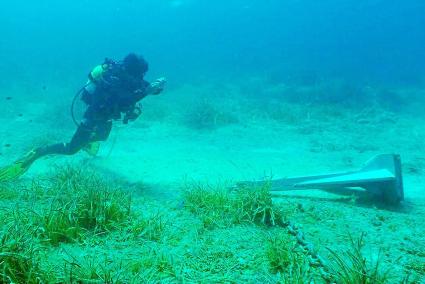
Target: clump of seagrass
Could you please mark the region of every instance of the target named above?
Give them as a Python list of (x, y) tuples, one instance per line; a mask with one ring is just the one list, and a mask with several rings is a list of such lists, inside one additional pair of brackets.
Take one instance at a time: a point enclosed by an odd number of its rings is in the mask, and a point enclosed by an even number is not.
[[(425, 275), (425, 262), (418, 259), (413, 258), (413, 259), (409, 261), (410, 262), (406, 264), (405, 267), (407, 270), (408, 271), (416, 273), (419, 276), (424, 277)], [(407, 275), (406, 278), (408, 279), (410, 275)], [(406, 281), (405, 283), (410, 283)]]
[(239, 213), (235, 206), (235, 201), (228, 190), (222, 186), (214, 186), (199, 184), (193, 184), (187, 185), (184, 194), (184, 203), (186, 208), (191, 212), (200, 218), (205, 228), (212, 228), (219, 227), (221, 228), (228, 227), (239, 222), (240, 218)]
[(19, 196), (19, 192), (17, 184), (13, 183), (0, 182), (0, 201), (3, 200), (13, 200), (18, 198)]
[(78, 223), (78, 219), (75, 212), (76, 209), (74, 204), (63, 203), (57, 200), (54, 200), (48, 209), (40, 213), (35, 213), (34, 223), (38, 226), (38, 236), (42, 239), (49, 242), (53, 245), (57, 245), (62, 242), (70, 242), (77, 241), (80, 237), (82, 233), (82, 229)]
[(48, 206), (36, 215), (36, 223), (39, 227), (39, 232), (42, 237), (55, 245), (61, 242), (69, 242), (78, 240), (84, 232), (88, 232), (99, 233), (108, 231), (118, 227), (129, 219), (130, 213), (131, 199), (129, 194), (112, 183), (105, 181), (105, 178), (97, 174), (93, 170), (79, 168), (68, 166), (57, 170), (46, 185), (49, 196), (48, 201)]
[(113, 260), (106, 257), (102, 258), (98, 255), (94, 256), (85, 256), (83, 260), (70, 255), (67, 255), (72, 259), (65, 259), (66, 263), (64, 267), (64, 271), (63, 280), (66, 283), (120, 283), (124, 282), (121, 278), (121, 274), (123, 274), (123, 269), (121, 265), (117, 268)]
[(266, 257), (270, 266), (271, 271), (274, 273), (278, 273), (281, 275), (281, 279), (280, 283), (312, 283), (313, 275), (306, 256), (299, 248), (296, 242), (285, 232), (282, 231), (275, 234), (271, 234), (268, 238), (265, 247)]
[(0, 230), (0, 283), (47, 283), (51, 281), (53, 282), (52, 276), (42, 270), (40, 266), (40, 259), (38, 252), (40, 247), (35, 237), (35, 228), (28, 223), (27, 219), (18, 212), (12, 212), (11, 216), (3, 217), (3, 224)]
[(270, 193), (270, 183), (265, 183), (260, 186), (242, 186), (235, 190), (227, 188), (226, 186), (220, 185), (214, 186), (198, 184), (192, 184), (186, 187), (184, 193), (185, 207), (200, 218), (205, 228), (224, 227), (228, 227), (235, 224), (250, 223), (273, 226), (281, 224), (283, 217), (281, 211), (273, 205)]
[(389, 269), (382, 270), (382, 259), (379, 258), (375, 263), (369, 263), (364, 256), (362, 251), (364, 246), (364, 238), (365, 234), (364, 233), (355, 241), (350, 235), (351, 249), (343, 253), (338, 253), (330, 249), (329, 250), (331, 254), (329, 269), (335, 279), (336, 283), (347, 284), (355, 283), (374, 284), (392, 283), (390, 281), (391, 277)]
[(241, 185), (236, 191), (236, 198), (238, 205), (238, 207), (242, 214), (242, 220), (247, 220), (254, 223), (261, 224), (270, 225), (268, 226), (282, 225), (283, 221), (283, 214), (281, 210), (274, 205), (272, 200), (270, 191), (271, 187), (271, 181), (266, 181), (260, 185)]
[(285, 232), (281, 233), (275, 234), (271, 234), (267, 240), (266, 247), (266, 255), (272, 271), (275, 273), (278, 272), (284, 272), (289, 266), (293, 264), (294, 260), (296, 261), (299, 257), (298, 253), (296, 251), (296, 245), (287, 233)]
[(238, 121), (237, 117), (233, 113), (221, 109), (217, 106), (213, 104), (208, 100), (204, 99), (194, 104), (188, 111), (185, 117), (185, 123), (188, 127), (199, 130), (211, 130), (234, 123), (237, 123)]
[(133, 220), (132, 221), (129, 227), (126, 228), (131, 236), (136, 239), (142, 239), (150, 241), (160, 241), (163, 235), (166, 226), (168, 222), (163, 215), (158, 213), (154, 214), (145, 216), (141, 216)]
[(178, 274), (177, 270), (179, 269), (173, 255), (169, 252), (163, 249), (146, 247), (141, 257), (133, 260), (130, 264), (127, 269), (138, 279), (140, 283), (172, 283), (181, 282), (176, 280)]

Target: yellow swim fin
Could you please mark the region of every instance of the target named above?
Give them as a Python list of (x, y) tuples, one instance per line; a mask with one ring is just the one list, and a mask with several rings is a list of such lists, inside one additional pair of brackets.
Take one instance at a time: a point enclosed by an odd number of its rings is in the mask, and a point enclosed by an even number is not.
[(10, 181), (16, 179), (25, 173), (28, 169), (35, 159), (34, 160), (36, 153), (35, 151), (30, 151), (26, 156), (14, 162), (12, 165), (1, 168), (0, 169), (0, 182)]
[(85, 151), (90, 155), (92, 156), (96, 156), (98, 154), (100, 147), (100, 143), (98, 142), (92, 142), (82, 149)]

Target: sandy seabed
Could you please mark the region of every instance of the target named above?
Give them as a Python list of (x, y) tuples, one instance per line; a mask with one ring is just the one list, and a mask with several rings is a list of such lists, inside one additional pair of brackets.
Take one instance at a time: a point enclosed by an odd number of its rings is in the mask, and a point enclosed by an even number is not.
[[(201, 257), (192, 259), (206, 267), (216, 265), (217, 259), (226, 259), (229, 263), (219, 263), (224, 267), (206, 268), (202, 266), (204, 282), (277, 282), (279, 277), (267, 270), (267, 264), (261, 255), (262, 237), (277, 229), (255, 229), (244, 226), (207, 230), (201, 234), (191, 228), (199, 225), (183, 208), (180, 194), (185, 184), (196, 182), (207, 184), (231, 184), (237, 181), (256, 179), (271, 175), (276, 178), (357, 169), (372, 156), (383, 153), (398, 153), (402, 157), (406, 200), (399, 207), (387, 207), (375, 202), (314, 190), (287, 192), (273, 199), (277, 207), (294, 207), (289, 219), (301, 227), (306, 240), (325, 258), (330, 254), (327, 248), (342, 252), (349, 244), (349, 235), (357, 237), (364, 231), (365, 257), (373, 260), (379, 256), (395, 275), (395, 284), (406, 274), (412, 274), (411, 281), (425, 282), (425, 143), (425, 119), (404, 113), (386, 111), (376, 106), (361, 108), (340, 107), (329, 105), (291, 103), (273, 99), (266, 102), (244, 97), (236, 92), (229, 92), (221, 98), (213, 95), (199, 96), (220, 91), (203, 86), (186, 86), (163, 94), (159, 97), (148, 97), (144, 103), (145, 112), (139, 120), (124, 126), (117, 122), (108, 141), (103, 142), (98, 156), (93, 158), (82, 152), (72, 157), (50, 157), (37, 162), (22, 179), (28, 180), (45, 175), (56, 166), (69, 163), (93, 167), (101, 173), (124, 181), (132, 190), (134, 208), (143, 212), (161, 212), (177, 226), (180, 237), (176, 244), (154, 245), (171, 254), (180, 256), (189, 251), (202, 252), (216, 261)], [(74, 128), (67, 114), (67, 106), (60, 104), (53, 106), (45, 102), (22, 104), (12, 100), (7, 100), (7, 110), (0, 119), (1, 165), (8, 164), (34, 145), (65, 140), (72, 135)], [(98, 255), (116, 261), (138, 256), (142, 251), (130, 249), (135, 243), (116, 243), (107, 238), (96, 244), (64, 244), (50, 249), (49, 258), (53, 262), (66, 257), (64, 251), (80, 258)], [(224, 257), (209, 251), (206, 247), (207, 242), (216, 251), (228, 252), (231, 256)], [(201, 274), (187, 272), (189, 281), (195, 281)], [(152, 281), (174, 282), (173, 278), (152, 279)], [(20, 200), (4, 201), (1, 206), (19, 203)]]

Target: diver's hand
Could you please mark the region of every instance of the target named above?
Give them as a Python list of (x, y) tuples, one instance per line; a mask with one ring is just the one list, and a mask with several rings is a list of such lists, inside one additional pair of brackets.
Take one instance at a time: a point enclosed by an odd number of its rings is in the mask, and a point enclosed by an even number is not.
[(163, 90), (165, 86), (166, 82), (166, 78), (164, 77), (160, 77), (162, 78), (159, 78), (150, 84), (150, 93), (154, 95), (156, 95), (160, 94)]

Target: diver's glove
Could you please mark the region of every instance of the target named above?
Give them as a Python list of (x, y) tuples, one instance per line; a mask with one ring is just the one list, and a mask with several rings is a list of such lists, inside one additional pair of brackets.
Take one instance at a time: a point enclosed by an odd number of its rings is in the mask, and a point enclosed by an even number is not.
[(160, 77), (162, 78), (159, 78), (150, 84), (149, 89), (149, 93), (155, 95), (156, 95), (160, 94), (163, 90), (165, 86), (166, 82), (166, 78), (164, 77)]
[(142, 106), (139, 102), (139, 104), (135, 105), (135, 107), (131, 110), (125, 113), (125, 115), (123, 120), (123, 124), (128, 124), (129, 121), (133, 121), (135, 120), (141, 115), (142, 111)]

